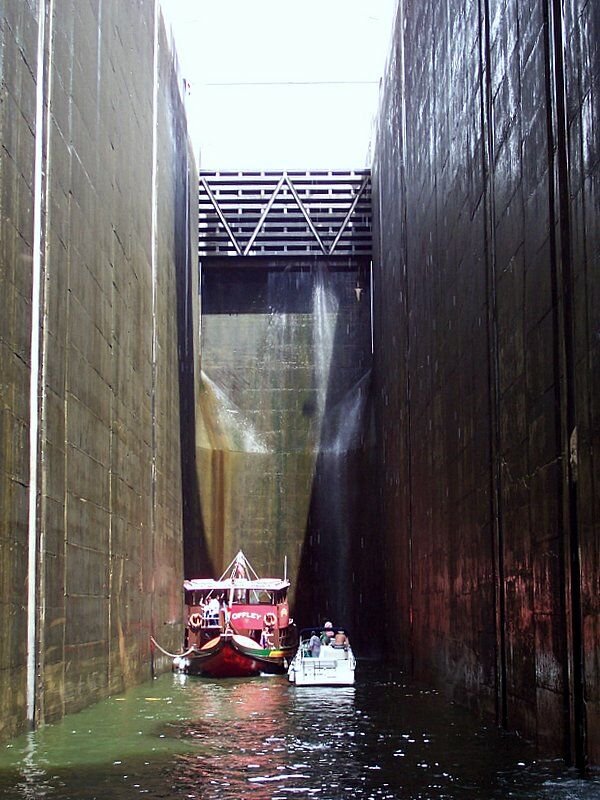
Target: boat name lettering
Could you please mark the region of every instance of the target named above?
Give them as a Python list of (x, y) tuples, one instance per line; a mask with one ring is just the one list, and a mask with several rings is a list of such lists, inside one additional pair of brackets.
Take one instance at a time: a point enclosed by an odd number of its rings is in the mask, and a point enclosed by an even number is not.
[(260, 620), (263, 616), (255, 612), (231, 612), (231, 619), (249, 618), (251, 619)]

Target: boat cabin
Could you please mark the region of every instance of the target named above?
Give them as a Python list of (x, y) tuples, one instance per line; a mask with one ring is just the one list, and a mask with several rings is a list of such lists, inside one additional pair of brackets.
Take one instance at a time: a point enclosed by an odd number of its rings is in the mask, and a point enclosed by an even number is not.
[(229, 577), (218, 580), (210, 579), (188, 580), (184, 582), (185, 601), (187, 609), (186, 646), (196, 645), (200, 647), (215, 636), (228, 631), (251, 638), (266, 649), (286, 646), (290, 624), (287, 594), (290, 583), (287, 579), (235, 577)]

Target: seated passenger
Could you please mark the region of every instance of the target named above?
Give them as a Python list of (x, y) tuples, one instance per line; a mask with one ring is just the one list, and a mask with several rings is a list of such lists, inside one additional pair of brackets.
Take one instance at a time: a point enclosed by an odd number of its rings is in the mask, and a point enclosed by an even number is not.
[(347, 649), (349, 644), (349, 640), (344, 631), (341, 629), (336, 632), (334, 637), (333, 644), (334, 647)]
[(318, 658), (320, 654), (321, 644), (320, 638), (316, 634), (313, 630), (309, 642), (308, 648), (310, 655), (314, 658)]
[(320, 637), (321, 644), (326, 645), (332, 644), (334, 636), (334, 632), (332, 623), (328, 621), (323, 625), (324, 629)]

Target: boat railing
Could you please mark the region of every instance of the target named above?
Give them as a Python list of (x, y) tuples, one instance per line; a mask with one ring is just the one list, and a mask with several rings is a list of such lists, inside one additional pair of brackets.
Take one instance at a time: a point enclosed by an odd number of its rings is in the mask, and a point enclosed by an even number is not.
[(209, 613), (205, 610), (201, 611), (192, 612), (189, 617), (189, 628), (194, 631), (216, 628), (221, 628), (220, 614)]

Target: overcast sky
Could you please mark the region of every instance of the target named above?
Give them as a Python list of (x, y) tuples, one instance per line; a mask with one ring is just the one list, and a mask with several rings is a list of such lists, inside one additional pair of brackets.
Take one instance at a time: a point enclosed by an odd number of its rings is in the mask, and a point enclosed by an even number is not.
[(183, 75), (191, 85), (188, 106), (191, 132), (204, 169), (359, 168), (366, 165), (372, 121), (377, 107), (379, 82), (384, 66), (391, 35), (391, 21), (396, 0), (209, 0), (160, 0), (172, 27)]

